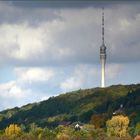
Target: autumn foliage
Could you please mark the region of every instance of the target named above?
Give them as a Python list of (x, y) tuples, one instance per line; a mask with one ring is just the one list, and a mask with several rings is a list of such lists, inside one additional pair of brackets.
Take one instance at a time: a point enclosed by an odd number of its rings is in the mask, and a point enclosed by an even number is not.
[(119, 115), (117, 116), (113, 116), (111, 120), (108, 120), (106, 124), (107, 126), (107, 132), (109, 136), (112, 136), (123, 137), (127, 136), (127, 130), (128, 128), (129, 120), (127, 116)]
[(17, 136), (21, 134), (21, 128), (19, 127), (15, 124), (12, 124), (5, 129), (5, 134), (8, 136)]
[(136, 136), (134, 140), (140, 140), (140, 136), (138, 136), (140, 135)]
[(90, 123), (94, 125), (96, 129), (100, 128), (104, 126), (107, 119), (107, 115), (105, 114), (96, 114), (92, 116), (90, 122)]

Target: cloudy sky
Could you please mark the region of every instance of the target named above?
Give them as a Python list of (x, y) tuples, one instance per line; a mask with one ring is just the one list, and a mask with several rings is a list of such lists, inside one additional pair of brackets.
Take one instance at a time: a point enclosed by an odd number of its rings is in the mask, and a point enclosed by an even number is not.
[(45, 2), (21, 1), (23, 2), (15, 1), (9, 1), (5, 2), (0, 2), (0, 110), (17, 106), (20, 106), (29, 103), (46, 99), (51, 96), (55, 96), (62, 93), (79, 89), (98, 87), (100, 86), (101, 73), (101, 69), (99, 57), (99, 48), (101, 44), (101, 9), (104, 5), (105, 11), (105, 43), (107, 47), (106, 83), (106, 86), (117, 84), (135, 84), (140, 82), (140, 2), (132, 2), (128, 1), (122, 2), (104, 2), (80, 1), (74, 2), (66, 1), (68, 2), (61, 1)]

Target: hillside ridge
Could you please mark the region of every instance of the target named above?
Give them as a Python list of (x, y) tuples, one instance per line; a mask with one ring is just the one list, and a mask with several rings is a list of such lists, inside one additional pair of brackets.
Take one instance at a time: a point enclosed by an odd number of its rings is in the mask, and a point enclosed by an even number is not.
[(130, 85), (114, 85), (104, 88), (99, 88), (99, 87), (88, 89), (81, 89), (63, 94), (61, 94), (55, 97), (51, 97), (48, 99), (37, 103), (29, 104), (25, 105), (21, 107), (16, 107), (11, 109), (5, 110), (0, 112), (0, 129), (4, 128), (8, 125), (12, 123), (23, 124), (27, 126), (28, 127), (33, 123), (34, 123), (41, 127), (56, 127), (60, 122), (65, 121), (72, 121), (70, 122), (80, 121), (84, 123), (86, 123), (90, 121), (92, 115), (97, 114), (105, 114), (109, 117), (111, 116), (113, 112), (119, 108), (120, 104), (123, 104), (125, 114), (129, 116), (134, 113), (138, 114), (137, 115), (135, 119), (134, 118), (132, 124), (136, 123), (139, 120), (137, 116), (140, 115), (140, 84), (132, 84)]

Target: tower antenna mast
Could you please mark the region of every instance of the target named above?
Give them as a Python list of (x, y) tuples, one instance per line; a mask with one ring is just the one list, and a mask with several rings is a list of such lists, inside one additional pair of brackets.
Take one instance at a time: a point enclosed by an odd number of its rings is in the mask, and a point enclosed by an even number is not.
[(104, 44), (104, 6), (102, 9), (102, 44)]

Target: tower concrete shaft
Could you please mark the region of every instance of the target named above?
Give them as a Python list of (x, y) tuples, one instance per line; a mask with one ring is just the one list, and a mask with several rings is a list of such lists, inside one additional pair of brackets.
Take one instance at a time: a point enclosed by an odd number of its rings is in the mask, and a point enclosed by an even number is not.
[(104, 88), (105, 86), (105, 59), (101, 59), (101, 68), (102, 66), (101, 71), (101, 87)]
[(104, 41), (104, 7), (102, 10), (102, 44), (100, 48), (100, 54), (101, 68), (101, 87), (103, 87), (104, 89), (105, 85), (105, 71), (106, 57), (106, 47)]

